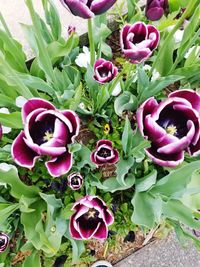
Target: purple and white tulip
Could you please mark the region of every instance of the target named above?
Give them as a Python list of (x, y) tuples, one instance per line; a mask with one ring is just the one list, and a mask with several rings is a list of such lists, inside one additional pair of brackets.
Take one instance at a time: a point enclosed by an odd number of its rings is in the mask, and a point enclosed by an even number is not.
[(111, 81), (117, 76), (118, 72), (118, 70), (116, 66), (110, 61), (108, 61), (104, 59), (101, 58), (97, 60), (94, 65), (94, 78), (98, 83), (103, 84), (107, 83)]
[(75, 138), (79, 134), (80, 122), (78, 116), (74, 111), (68, 110), (58, 110), (49, 102), (45, 100), (37, 98), (32, 98), (26, 102), (22, 109), (22, 117), (24, 128), (14, 141), (11, 150), (12, 156), (15, 162), (22, 167), (33, 168), (36, 162), (36, 160), (42, 156), (51, 157), (45, 164), (51, 176), (57, 177), (66, 174), (71, 169), (72, 163), (72, 153), (69, 152), (67, 145), (73, 143)]
[(200, 95), (193, 90), (187, 89), (176, 91), (170, 94), (167, 99), (159, 103), (152, 97), (146, 100), (140, 107), (137, 112), (137, 118), (138, 126), (142, 135), (147, 139), (151, 141), (151, 147), (145, 150), (147, 154), (157, 165), (168, 167), (175, 167), (182, 163), (184, 159), (184, 151), (186, 151), (192, 156), (196, 156), (200, 154)]
[(73, 172), (75, 173), (71, 173), (67, 178), (68, 182), (68, 186), (73, 190), (78, 190), (82, 187), (83, 183), (83, 178), (81, 174), (79, 173)]
[(87, 195), (76, 202), (72, 208), (75, 213), (71, 216), (70, 221), (70, 233), (73, 238), (78, 239), (88, 239), (92, 238), (101, 239), (106, 239), (108, 235), (108, 226), (114, 222), (114, 218), (111, 212), (106, 205), (99, 197), (95, 196), (91, 196)]
[(169, 8), (168, 0), (147, 0), (146, 8), (145, 13), (148, 20), (155, 21), (161, 19), (161, 17), (165, 14), (163, 13), (167, 13)]
[(9, 238), (6, 234), (1, 232), (0, 235), (0, 253), (2, 253), (7, 249), (9, 242)]
[(122, 52), (124, 53), (125, 57), (129, 59), (131, 63), (136, 64), (143, 62), (149, 58), (157, 47), (159, 43), (160, 38), (160, 34), (158, 30), (152, 25), (146, 25), (145, 23), (141, 22), (137, 22), (132, 25), (128, 24), (123, 27), (120, 34), (120, 40)]
[(111, 141), (107, 140), (101, 140), (97, 142), (97, 144), (96, 148), (91, 154), (91, 161), (97, 165), (111, 164), (115, 164), (119, 159), (119, 153), (116, 148), (115, 150), (113, 147), (113, 143)]
[(115, 4), (116, 0), (108, 0), (110, 1), (104, 0), (60, 0), (63, 5), (69, 10), (70, 10), (73, 15), (81, 17), (85, 19), (88, 19), (94, 17), (95, 15), (99, 15), (104, 13), (109, 9)]

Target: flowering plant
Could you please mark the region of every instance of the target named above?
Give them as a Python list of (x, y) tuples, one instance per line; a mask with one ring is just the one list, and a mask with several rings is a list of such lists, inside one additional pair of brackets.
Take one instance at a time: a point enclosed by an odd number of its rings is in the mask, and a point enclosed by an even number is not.
[[(98, 259), (117, 261), (120, 255), (115, 254), (115, 259), (111, 258), (111, 251), (126, 250), (125, 242), (132, 248), (140, 247), (154, 237), (162, 235), (174, 228), (181, 240), (185, 237), (189, 238), (200, 248), (199, 232), (200, 228), (199, 214), (200, 206), (200, 148), (199, 33), (200, 1), (147, 1), (146, 5), (140, 5), (140, 1), (123, 1), (129, 11), (123, 13), (124, 8), (118, 1), (86, 0), (61, 0), (64, 11), (88, 20), (88, 43), (82, 43), (73, 25), (67, 25), (68, 37), (62, 35), (62, 28), (56, 7), (52, 0), (41, 0), (46, 18), (41, 18), (35, 11), (32, 0), (25, 0), (32, 20), (32, 25), (22, 25), (36, 57), (28, 61), (21, 45), (13, 38), (3, 17), (0, 13), (0, 208), (0, 262), (7, 266), (55, 266), (90, 265)], [(117, 30), (109, 30), (108, 12), (117, 17)]]

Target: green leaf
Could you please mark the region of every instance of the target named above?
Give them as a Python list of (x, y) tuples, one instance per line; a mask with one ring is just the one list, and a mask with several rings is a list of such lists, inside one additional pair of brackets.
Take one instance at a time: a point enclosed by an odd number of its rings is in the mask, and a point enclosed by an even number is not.
[(144, 69), (143, 70), (143, 66), (139, 67), (141, 66), (137, 66), (138, 79), (137, 90), (138, 94), (141, 94), (143, 91), (144, 90), (149, 86), (149, 78)]
[(170, 84), (174, 84), (175, 82), (180, 80), (184, 78), (183, 76), (173, 75), (169, 75), (171, 76), (162, 77), (157, 80), (150, 83), (149, 87), (144, 90), (143, 91), (139, 96), (138, 99), (139, 99), (138, 102), (141, 103), (145, 101), (147, 99), (152, 96), (155, 96), (157, 94), (166, 87), (170, 85)]
[(138, 179), (136, 179), (136, 191), (141, 192), (149, 190), (156, 182), (157, 176), (157, 172), (154, 168), (154, 170), (146, 176), (142, 178)]
[(19, 112), (14, 112), (10, 114), (8, 114), (0, 113), (0, 123), (1, 123), (5, 126), (17, 129), (19, 129), (23, 128), (21, 116), (21, 113)]
[(122, 116), (123, 111), (134, 111), (137, 107), (137, 100), (136, 96), (135, 96), (128, 91), (125, 91), (119, 96), (115, 99), (114, 106), (115, 113), (119, 116)]
[(78, 240), (72, 239), (72, 238), (69, 232), (69, 221), (68, 224), (67, 230), (65, 234), (65, 237), (69, 239), (72, 245), (72, 264), (75, 264), (79, 262), (79, 259), (81, 255), (85, 250), (85, 248), (84, 244), (82, 240)]
[(19, 209), (20, 205), (19, 203), (15, 204), (12, 204), (0, 203), (0, 225), (7, 221), (8, 217), (10, 217), (14, 211), (17, 211), (15, 210)]
[(200, 230), (200, 221), (196, 220), (194, 217), (194, 212), (189, 208), (184, 205), (183, 204), (181, 201), (172, 199), (167, 202), (164, 202), (163, 205), (163, 213), (165, 217), (175, 220), (188, 226), (192, 228), (193, 229)]
[(82, 148), (80, 150), (75, 153), (77, 164), (77, 168), (81, 169), (82, 168), (87, 164), (89, 165), (91, 169), (95, 169), (96, 167), (97, 166), (93, 163), (92, 163), (90, 158), (91, 152), (89, 148), (83, 145), (82, 144)]
[(122, 136), (122, 144), (123, 150), (126, 156), (129, 156), (131, 152), (132, 148), (134, 134), (133, 136), (133, 130), (132, 130), (130, 122), (128, 116), (126, 116), (125, 124), (124, 129)]
[(185, 189), (191, 180), (191, 177), (194, 172), (195, 171), (199, 169), (200, 169), (200, 161), (196, 161), (185, 165), (181, 167), (176, 170), (172, 171), (166, 176), (159, 180), (151, 190), (150, 192), (153, 194), (159, 194), (171, 197), (177, 192), (182, 190)]
[(37, 187), (33, 186), (28, 186), (23, 183), (19, 178), (18, 175), (17, 170), (14, 166), (8, 171), (4, 171), (0, 169), (0, 182), (3, 182), (10, 185), (11, 187), (11, 189), (10, 194), (14, 197), (18, 199), (20, 199), (22, 195), (23, 196), (30, 198), (33, 198), (38, 196), (39, 190)]
[(145, 192), (138, 192), (136, 191), (134, 196), (131, 202), (134, 208), (134, 211), (132, 216), (131, 219), (133, 223), (147, 227), (151, 229), (151, 228), (155, 227), (155, 224), (160, 222), (160, 219), (162, 211), (162, 201), (160, 197), (156, 197), (156, 198), (153, 197), (149, 194)]
[(125, 186), (126, 185), (125, 181), (125, 177), (129, 170), (130, 170), (134, 163), (134, 158), (132, 157), (130, 157), (127, 159), (120, 158), (120, 160), (116, 165), (117, 168), (116, 169), (117, 176), (116, 179), (121, 186)]
[(25, 258), (24, 262), (23, 263), (22, 267), (28, 267), (32, 266), (36, 267), (40, 267), (42, 266), (40, 260), (40, 252), (36, 250), (32, 250), (34, 251), (31, 251), (31, 255)]

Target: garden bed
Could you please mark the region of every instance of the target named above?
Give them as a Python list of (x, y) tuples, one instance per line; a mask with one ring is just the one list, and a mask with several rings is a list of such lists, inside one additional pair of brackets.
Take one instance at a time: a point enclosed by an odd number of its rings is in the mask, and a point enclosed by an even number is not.
[(109, 9), (116, 1), (103, 8), (92, 1), (85, 3), (77, 1), (76, 9), (66, 0), (61, 1), (72, 13), (88, 20), (88, 46), (83, 37), (79, 38), (74, 27), (69, 27), (67, 40), (61, 36), (61, 25), (56, 9), (51, 0), (42, 0), (45, 16), (44, 21), (36, 14), (31, 0), (26, 1), (34, 25), (22, 25), (36, 57), (28, 62), (20, 45), (12, 37), (1, 15), (0, 19), (3, 29), (0, 33), (0, 104), (2, 108), (0, 114), (0, 188), (1, 192), (0, 207), (0, 262), (6, 266), (27, 267), (90, 266), (97, 260), (105, 259), (113, 264), (160, 237), (165, 237), (174, 228), (180, 240), (191, 239), (199, 249), (200, 243), (198, 238), (200, 227), (199, 153), (200, 135), (199, 53), (199, 19), (200, 5), (190, 0), (188, 4), (178, 2), (159, 4), (157, 13), (153, 12), (154, 6), (139, 7), (137, 1), (127, 1), (128, 13), (124, 15), (122, 3), (117, 5), (112, 12), (116, 16), (120, 30), (108, 27), (105, 9)]

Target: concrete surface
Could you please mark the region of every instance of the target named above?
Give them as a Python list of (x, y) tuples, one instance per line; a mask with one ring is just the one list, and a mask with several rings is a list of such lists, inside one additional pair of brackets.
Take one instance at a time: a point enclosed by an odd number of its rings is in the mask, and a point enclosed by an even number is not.
[(191, 245), (188, 249), (183, 249), (178, 242), (175, 235), (170, 235), (167, 239), (148, 245), (142, 249), (138, 251), (122, 261), (116, 264), (115, 267), (200, 267), (200, 253)]

